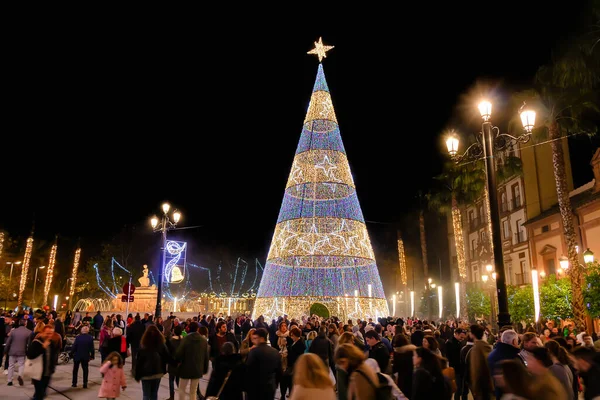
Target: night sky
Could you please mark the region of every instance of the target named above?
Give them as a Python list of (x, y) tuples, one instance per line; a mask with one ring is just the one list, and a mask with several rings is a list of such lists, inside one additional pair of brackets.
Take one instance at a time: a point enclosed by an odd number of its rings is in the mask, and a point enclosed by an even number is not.
[[(417, 192), (430, 189), (433, 176), (440, 172), (445, 152), (441, 134), (453, 125), (468, 130), (463, 137), (478, 131), (474, 93), (491, 93), (500, 116), (509, 114), (508, 99), (514, 91), (526, 87), (539, 65), (547, 63), (557, 40), (570, 37), (582, 11), (574, 1), (555, 9), (544, 2), (496, 2), (499, 6), (462, 6), (454, 1), (444, 9), (432, 4), (395, 9), (366, 10), (349, 8), (330, 14), (307, 13), (293, 18), (221, 14), (199, 16), (196, 23), (146, 21), (126, 24), (59, 23), (47, 30), (25, 29), (13, 38), (13, 45), (3, 63), (10, 71), (5, 89), (4, 130), (1, 147), (3, 174), (0, 214), (0, 228), (24, 240), (35, 218), (36, 239), (49, 240), (59, 233), (66, 259), (70, 261), (77, 238), (81, 238), (84, 259), (96, 253), (101, 243), (111, 240), (126, 226), (147, 243), (158, 243), (158, 236), (151, 236), (148, 221), (166, 199), (183, 213), (182, 225), (201, 227), (177, 232), (176, 236), (190, 242), (191, 261), (208, 264), (224, 257), (265, 260), (317, 70), (318, 60), (306, 53), (319, 37), (334, 48), (323, 63), (361, 204), (378, 258), (387, 259), (395, 247), (396, 229), (402, 229), (408, 243), (409, 257), (418, 257)], [(445, 223), (431, 212), (428, 217), (431, 263), (448, 263)], [(576, 184), (591, 180), (591, 146), (588, 139), (571, 141)], [(133, 262), (151, 264), (159, 249), (146, 248)], [(59, 269), (70, 270), (67, 261)]]

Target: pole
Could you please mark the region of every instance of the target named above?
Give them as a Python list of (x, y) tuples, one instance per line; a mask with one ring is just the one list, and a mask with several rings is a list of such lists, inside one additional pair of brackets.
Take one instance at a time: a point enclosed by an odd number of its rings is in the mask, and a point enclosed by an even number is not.
[(492, 126), (489, 121), (484, 121), (483, 128), (484, 157), (486, 168), (488, 192), (492, 230), (492, 239), (495, 268), (497, 273), (496, 286), (498, 297), (498, 323), (499, 327), (510, 325), (510, 315), (508, 309), (508, 303), (505, 276), (505, 272), (503, 256), (503, 248), (500, 234), (500, 220), (495, 168), (493, 148), (494, 140)]
[(159, 268), (157, 300), (154, 319), (161, 317), (162, 307), (162, 289), (164, 277), (164, 271), (166, 252), (166, 244), (167, 222), (167, 218), (164, 214), (161, 231), (162, 235), (162, 246), (161, 250), (162, 254), (162, 262)]
[(31, 304), (32, 310), (35, 303), (35, 296), (37, 279), (39, 268), (37, 266), (35, 274), (33, 290)]
[(125, 326), (123, 334), (126, 338), (127, 326), (127, 316), (129, 315), (128, 310), (129, 312), (129, 307), (131, 292), (131, 288), (132, 278), (130, 274), (129, 283), (127, 297), (126, 311), (125, 316), (126, 314), (125, 321)]

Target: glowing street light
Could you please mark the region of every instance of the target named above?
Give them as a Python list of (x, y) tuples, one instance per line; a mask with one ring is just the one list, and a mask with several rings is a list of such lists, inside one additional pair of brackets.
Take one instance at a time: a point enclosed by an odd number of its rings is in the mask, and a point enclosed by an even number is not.
[(487, 122), (490, 118), (491, 117), (492, 105), (489, 101), (485, 100), (481, 102), (480, 102), (478, 106), (482, 119)]
[(392, 297), (392, 311), (393, 309), (392, 316), (396, 317), (396, 295), (395, 293)]
[(489, 279), (488, 275), (485, 274), (481, 276), (483, 282), (486, 283), (487, 283), (488, 279)]
[(566, 271), (569, 267), (569, 261), (567, 257), (563, 255), (559, 259), (559, 263), (561, 268)]
[(456, 308), (456, 318), (458, 319), (460, 316), (460, 284), (459, 282), (455, 282), (455, 288)]
[(540, 308), (539, 287), (538, 282), (538, 272), (536, 268), (533, 268), (531, 272), (532, 272), (532, 284), (534, 299), (534, 304), (535, 318), (536, 324), (539, 320)]
[(439, 306), (438, 304), (439, 310), (439, 317), (441, 320), (443, 313), (443, 307), (442, 290), (442, 286), (439, 286), (437, 287), (438, 291), (438, 300)]
[(535, 124), (536, 116), (536, 112), (530, 109), (525, 109), (521, 111), (520, 116), (522, 124), (526, 132), (530, 134), (532, 131)]
[(452, 130), (446, 140), (446, 143), (448, 151), (448, 152), (452, 158), (453, 157), (457, 154), (459, 142), (458, 136), (454, 130)]
[(486, 267), (486, 271), (489, 273), (491, 273), (493, 269), (493, 266), (491, 264), (487, 264)]
[(410, 293), (411, 309), (411, 317), (414, 316), (414, 291), (411, 291)]
[(584, 261), (586, 264), (595, 262), (594, 261), (594, 254), (588, 247), (587, 249), (583, 254)]

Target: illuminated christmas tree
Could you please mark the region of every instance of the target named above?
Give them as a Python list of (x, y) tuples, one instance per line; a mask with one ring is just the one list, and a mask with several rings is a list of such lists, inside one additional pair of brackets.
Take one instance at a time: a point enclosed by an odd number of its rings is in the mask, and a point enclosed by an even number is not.
[[(262, 314), (267, 320), (285, 314), (293, 318), (300, 318), (314, 310), (327, 308), (329, 315), (335, 315), (343, 319), (388, 316), (388, 307), (342, 140), (322, 64), (319, 64), (316, 80), (295, 157), (289, 177), (262, 279), (253, 310), (254, 319)], [(319, 55), (319, 62), (332, 46), (324, 46), (319, 38), (314, 50), (308, 53)]]

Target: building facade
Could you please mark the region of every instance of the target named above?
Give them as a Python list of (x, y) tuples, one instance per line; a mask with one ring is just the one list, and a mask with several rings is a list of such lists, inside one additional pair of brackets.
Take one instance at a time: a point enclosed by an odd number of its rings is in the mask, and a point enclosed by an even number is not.
[[(526, 225), (529, 220), (554, 207), (557, 203), (557, 198), (552, 167), (552, 152), (549, 144), (533, 146), (529, 144), (515, 145), (498, 155), (496, 169), (498, 173), (498, 194), (503, 252), (506, 277), (506, 283), (510, 285), (521, 285), (531, 282), (531, 268), (535, 265), (530, 242), (530, 232)], [(482, 275), (487, 274), (486, 265), (493, 264), (493, 254), (491, 246), (489, 218), (483, 194), (477, 201), (462, 206), (462, 219), (468, 275), (466, 279), (470, 282), (480, 282)], [(456, 250), (451, 220), (449, 216), (448, 221), (450, 259), (454, 272), (457, 267)], [(573, 188), (567, 142), (564, 138), (565, 160), (569, 189)]]

